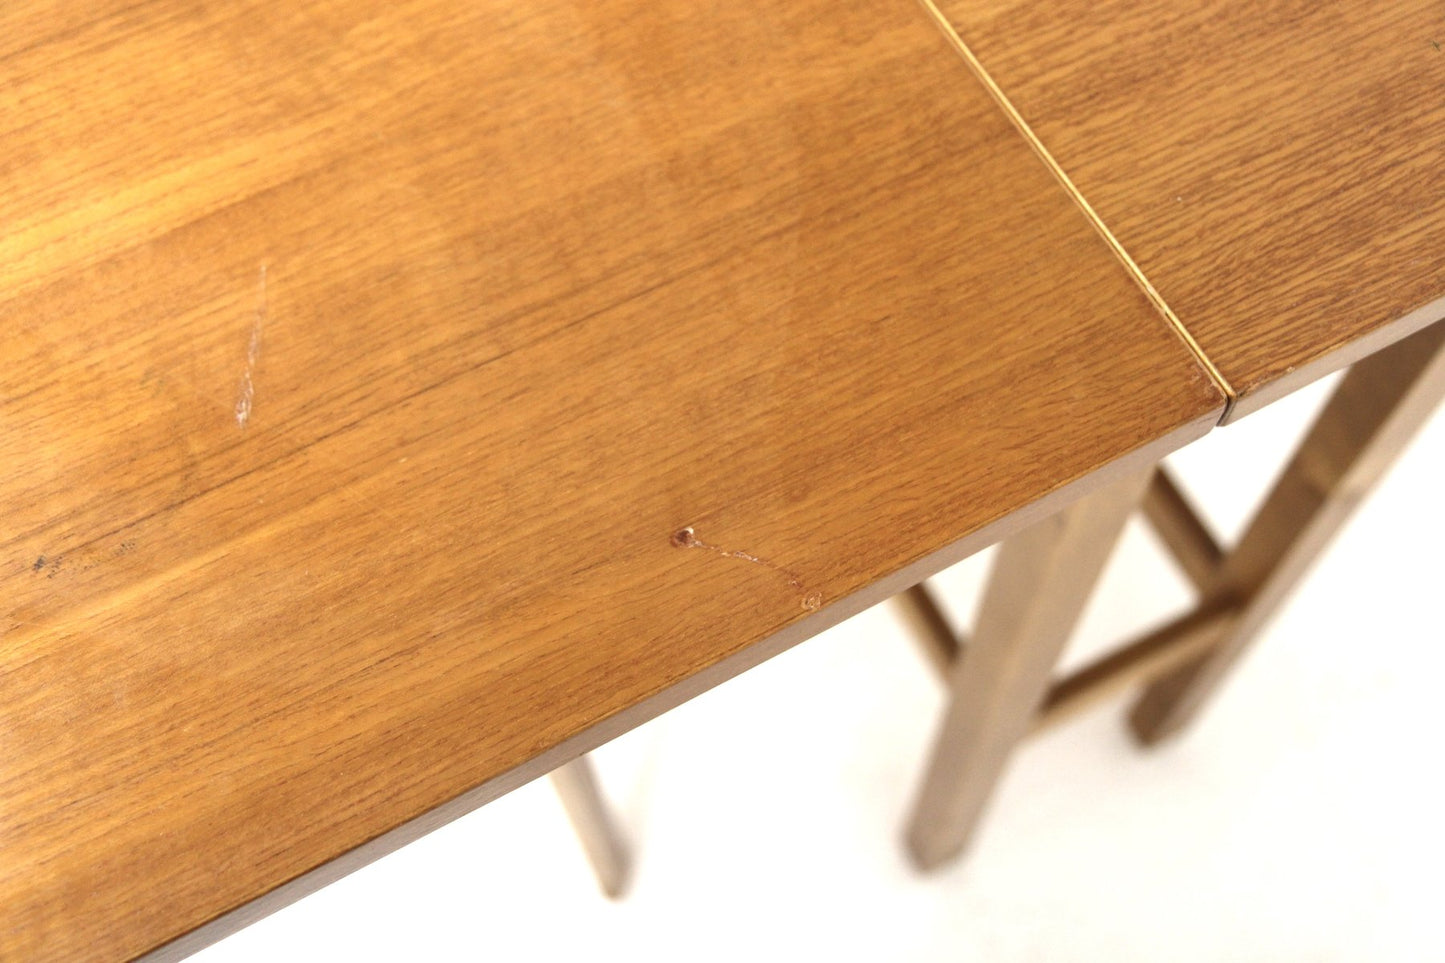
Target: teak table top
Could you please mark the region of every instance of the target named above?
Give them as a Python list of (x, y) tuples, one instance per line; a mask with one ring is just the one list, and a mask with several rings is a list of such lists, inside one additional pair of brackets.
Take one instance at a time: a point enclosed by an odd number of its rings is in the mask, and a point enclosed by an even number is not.
[[(440, 0), (215, 4), (122, 0), (58, 7), (35, 0), (0, 7), (0, 637), (0, 958), (121, 957), (147, 952), (242, 906), (290, 897), (438, 820), (488, 799), (1036, 518), (1124, 460), (1139, 465), (1204, 432), (1219, 417), (1224, 397), (918, 5), (894, 2), (828, 3)], [(168, 948), (176, 953), (244, 919), (245, 909)]]
[(1240, 397), (1232, 416), (1245, 413), (1445, 316), (1445, 10), (1437, 0), (1220, 0), (1208, 3), (1153, 0), (936, 0), (962, 39)]

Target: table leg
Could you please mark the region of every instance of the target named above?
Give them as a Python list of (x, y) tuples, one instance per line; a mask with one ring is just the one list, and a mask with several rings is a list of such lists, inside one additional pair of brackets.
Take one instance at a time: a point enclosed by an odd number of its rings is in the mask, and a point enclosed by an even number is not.
[(1238, 605), (1239, 616), (1218, 643), (1199, 657), (1151, 683), (1131, 711), (1130, 725), (1138, 740), (1150, 746), (1178, 731), (1197, 715), (1232, 667), (1356, 507), (1428, 417), (1445, 392), (1445, 325), (1443, 321), (1356, 363), (1345, 376), (1235, 548), (1218, 567), (1216, 575), (1204, 587), (1205, 604)]
[(927, 870), (962, 852), (1016, 743), (1028, 731), (1049, 685), (1052, 670), (1127, 518), (1139, 502), (1150, 475), (1146, 473), (1118, 480), (1002, 544), (970, 641), (948, 670), (949, 702), (908, 830), (907, 843), (916, 863)]
[(607, 897), (616, 898), (622, 894), (629, 880), (631, 866), (630, 854), (602, 795), (589, 757), (581, 756), (553, 771), (550, 778), (592, 866), (600, 887)]

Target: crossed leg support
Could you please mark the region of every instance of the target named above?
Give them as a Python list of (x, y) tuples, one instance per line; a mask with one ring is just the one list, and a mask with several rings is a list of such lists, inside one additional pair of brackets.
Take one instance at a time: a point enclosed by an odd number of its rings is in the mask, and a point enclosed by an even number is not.
[(950, 699), (906, 836), (912, 856), (921, 867), (931, 868), (955, 856), (965, 845), (1016, 742), (1029, 730), (1037, 707), (1047, 694), (1051, 672), (1127, 517), (1136, 505), (1149, 476), (1131, 476), (1082, 499), (1060, 513), (1005, 541), (999, 551), (973, 636), (947, 668)]
[(1197, 715), (1232, 667), (1353, 512), (1422, 425), (1445, 393), (1445, 324), (1436, 324), (1354, 365), (1340, 383), (1239, 542), (1201, 586), (1204, 606), (1229, 607), (1234, 615), (1217, 642), (1201, 654), (1151, 683), (1130, 714), (1130, 727), (1140, 741), (1149, 746), (1179, 731)]
[[(1224, 552), (1162, 468), (1149, 476), (1117, 482), (1003, 544), (971, 640), (955, 637), (921, 585), (896, 601), (947, 681), (949, 701), (907, 830), (908, 847), (920, 868), (936, 867), (963, 850), (1019, 738), (1142, 682), (1147, 685), (1129, 717), (1130, 728), (1143, 745), (1156, 744), (1192, 720), (1324, 548), (1445, 395), (1445, 323), (1439, 323), (1359, 362), (1346, 374), (1235, 548)], [(1200, 592), (1197, 609), (1061, 680), (1052, 681), (1054, 666), (1127, 516), (1138, 504)]]

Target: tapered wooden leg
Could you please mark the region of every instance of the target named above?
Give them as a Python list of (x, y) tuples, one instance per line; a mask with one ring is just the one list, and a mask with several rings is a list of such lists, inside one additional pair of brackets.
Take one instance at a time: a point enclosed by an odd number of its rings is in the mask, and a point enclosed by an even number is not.
[(1130, 725), (1139, 741), (1151, 745), (1175, 733), (1195, 717), (1241, 655), (1353, 511), (1445, 395), (1445, 323), (1437, 324), (1355, 364), (1347, 373), (1241, 539), (1204, 590), (1205, 605), (1233, 604), (1240, 613), (1223, 637), (1203, 655), (1153, 682), (1131, 712)]
[(949, 668), (950, 699), (907, 832), (909, 851), (920, 868), (933, 868), (963, 850), (1017, 741), (1027, 733), (1050, 684), (1051, 672), (1130, 512), (1136, 507), (1150, 475), (1144, 474), (1120, 480), (1081, 500), (1059, 514), (1002, 543), (970, 643)]
[(592, 866), (600, 887), (608, 897), (615, 898), (623, 894), (630, 877), (630, 853), (602, 796), (589, 757), (582, 756), (553, 771), (550, 778)]

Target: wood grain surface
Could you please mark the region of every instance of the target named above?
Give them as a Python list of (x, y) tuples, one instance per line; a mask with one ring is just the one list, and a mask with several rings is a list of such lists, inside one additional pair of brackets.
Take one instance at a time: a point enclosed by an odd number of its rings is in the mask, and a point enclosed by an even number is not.
[(1223, 398), (923, 13), (912, 3), (421, 0), (306, 0), (292, 4), (112, 0), (79, 6), (25, 0), (0, 7), (0, 837), (0, 959), (115, 959), (135, 956), (308, 878), (438, 812), (539, 774), (600, 736), (797, 639), (998, 535), (1130, 459), (1139, 462), (1206, 431)]
[(942, 12), (1239, 396), (1236, 417), (1445, 316), (1445, 8), (1436, 0), (1197, 0), (938, 0)]

